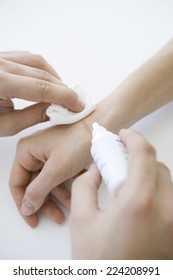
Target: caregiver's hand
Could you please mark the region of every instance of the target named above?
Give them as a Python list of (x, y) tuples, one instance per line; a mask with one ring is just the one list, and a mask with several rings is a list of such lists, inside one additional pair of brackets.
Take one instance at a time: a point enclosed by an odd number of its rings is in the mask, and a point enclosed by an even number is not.
[[(28, 52), (0, 52), (0, 136), (6, 136), (15, 134), (23, 129), (33, 125), (47, 120), (45, 112), (49, 104), (47, 103), (54, 103), (61, 104), (73, 111), (81, 111), (83, 107), (80, 103), (76, 93), (65, 85), (62, 82), (60, 78), (53, 68), (39, 55), (34, 55)], [(20, 110), (15, 110), (12, 99), (18, 98), (36, 102), (40, 102)]]
[(173, 259), (173, 185), (169, 170), (162, 164), (157, 162), (154, 149), (146, 141), (141, 135), (133, 131), (127, 130), (121, 130), (120, 136), (126, 145), (128, 154), (128, 177), (124, 184), (119, 191), (113, 202), (107, 210), (102, 211), (98, 205), (98, 190), (101, 180), (99, 173), (94, 165), (89, 171), (79, 177), (73, 182), (72, 189), (71, 214), (71, 224), (72, 254), (74, 259)]
[(11, 173), (10, 183), (10, 187), (12, 195), (19, 211), (28, 224), (33, 227), (37, 225), (38, 220), (37, 215), (39, 209), (43, 210), (48, 217), (59, 223), (63, 223), (64, 216), (61, 210), (57, 206), (51, 198), (50, 194), (52, 190), (54, 195), (58, 199), (60, 203), (68, 207), (70, 206), (70, 193), (63, 187), (60, 184), (76, 175), (92, 160), (89, 152), (91, 137), (91, 132), (87, 130), (82, 121), (79, 122), (68, 126), (64, 125), (52, 127), (24, 138), (19, 141)]

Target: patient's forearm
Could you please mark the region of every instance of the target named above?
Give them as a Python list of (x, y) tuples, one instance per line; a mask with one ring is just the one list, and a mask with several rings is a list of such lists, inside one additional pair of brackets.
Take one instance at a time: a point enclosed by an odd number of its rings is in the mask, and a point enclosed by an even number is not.
[(89, 126), (93, 120), (97, 121), (101, 124), (105, 126), (112, 131), (117, 132), (120, 128), (129, 126), (157, 109), (172, 100), (173, 100), (173, 40), (172, 40), (154, 56), (133, 73), (117, 88), (107, 97), (100, 102), (99, 102), (96, 110), (86, 121)]

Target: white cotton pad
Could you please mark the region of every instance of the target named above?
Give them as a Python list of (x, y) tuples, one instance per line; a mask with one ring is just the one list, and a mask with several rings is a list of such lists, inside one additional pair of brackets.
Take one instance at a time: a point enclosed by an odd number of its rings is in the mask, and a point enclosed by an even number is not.
[(82, 85), (77, 85), (73, 87), (74, 91), (78, 94), (79, 98), (83, 103), (85, 107), (84, 107), (83, 111), (76, 113), (77, 112), (73, 112), (61, 105), (56, 104), (52, 104), (47, 108), (46, 113), (47, 115), (50, 119), (51, 124), (56, 125), (69, 124), (74, 123), (84, 118), (92, 112), (93, 112), (95, 108), (95, 104), (91, 99), (86, 93), (81, 86)]

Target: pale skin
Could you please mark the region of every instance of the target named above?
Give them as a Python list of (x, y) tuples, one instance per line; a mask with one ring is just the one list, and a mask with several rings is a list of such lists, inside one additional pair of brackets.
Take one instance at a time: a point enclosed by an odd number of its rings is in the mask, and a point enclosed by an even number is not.
[(63, 187), (59, 185), (76, 175), (91, 162), (91, 157), (90, 152), (92, 123), (95, 121), (104, 126), (109, 130), (116, 133), (123, 127), (128, 127), (137, 121), (173, 99), (173, 81), (172, 77), (173, 69), (173, 41), (171, 41), (148, 61), (133, 73), (117, 88), (108, 96), (98, 103), (95, 111), (83, 120), (73, 125), (54, 127), (36, 133), (21, 140), (18, 144), (10, 179), (10, 188), (15, 202), (19, 211), (27, 223), (33, 227), (37, 225), (38, 221), (37, 211), (41, 208), (47, 216), (59, 223), (62, 223), (64, 219), (63, 213), (51, 199), (50, 194), (52, 191), (58, 200), (66, 206), (70, 206), (70, 193)]
[(156, 160), (156, 153), (153, 147), (145, 140), (143, 136), (133, 130), (120, 130), (120, 136), (126, 147), (128, 155), (128, 177), (124, 184), (122, 185), (113, 201), (106, 210), (101, 210), (98, 204), (98, 189), (101, 182), (101, 177), (95, 165), (92, 165), (88, 171), (76, 179), (72, 186), (72, 196), (71, 207), (70, 228), (72, 244), (72, 259), (79, 259), (144, 259), (148, 260), (153, 259), (173, 259), (173, 183), (168, 168)]
[[(81, 104), (75, 92), (64, 84), (56, 72), (44, 58), (39, 55), (35, 55), (28, 52), (12, 51), (14, 52), (0, 52), (0, 136), (5, 136), (14, 135), (25, 128), (44, 121), (47, 121), (46, 110), (50, 103), (54, 103), (61, 104), (73, 111), (78, 112), (83, 109), (83, 104)], [(17, 98), (37, 102), (37, 103), (21, 110), (15, 110), (13, 100), (15, 98)]]

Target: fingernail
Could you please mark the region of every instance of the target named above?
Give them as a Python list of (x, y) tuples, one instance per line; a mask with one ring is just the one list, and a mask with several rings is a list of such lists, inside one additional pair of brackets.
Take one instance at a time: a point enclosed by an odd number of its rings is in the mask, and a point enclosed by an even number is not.
[(21, 213), (24, 215), (28, 216), (34, 213), (34, 207), (26, 200), (24, 200), (21, 207)]
[(85, 105), (80, 101), (79, 100), (79, 105), (80, 109), (84, 109)]

